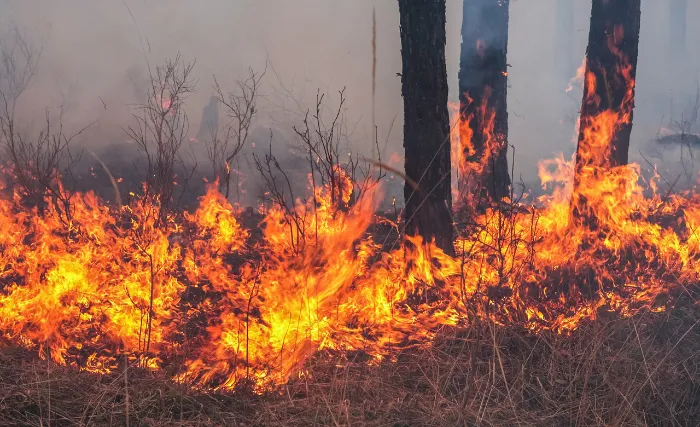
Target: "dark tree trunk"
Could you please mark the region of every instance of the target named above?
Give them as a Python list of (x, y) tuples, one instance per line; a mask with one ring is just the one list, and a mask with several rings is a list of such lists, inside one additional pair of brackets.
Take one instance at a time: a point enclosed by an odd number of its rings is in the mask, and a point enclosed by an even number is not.
[(446, 0), (399, 0), (400, 28), (402, 47), (402, 92), (404, 100), (404, 131), (405, 171), (407, 176), (418, 184), (417, 191), (408, 181), (405, 185), (404, 195), (406, 203), (405, 211), (406, 231), (407, 235), (421, 235), (426, 242), (434, 239), (436, 245), (448, 253), (454, 254), (451, 191), (451, 175), (448, 100), (448, 88), (445, 56), (446, 34)]
[[(462, 31), (462, 41), (459, 77), (460, 109), (462, 118), (469, 121), (472, 151), (465, 149), (464, 156), (468, 162), (482, 165), (483, 169), (479, 171), (465, 170), (460, 171), (460, 191), (464, 191), (465, 179), (475, 182), (476, 200), (478, 204), (497, 202), (509, 194), (510, 181), (507, 158), (508, 115), (507, 110), (507, 56), (509, 9), (509, 0), (464, 0)], [(489, 127), (489, 120), (493, 116), (493, 133)], [(469, 137), (462, 132), (463, 141)], [(463, 176), (473, 174), (478, 176)]]
[(556, 17), (557, 21), (556, 26), (556, 40), (555, 59), (561, 75), (563, 79), (570, 80), (575, 74), (577, 67), (576, 61), (574, 57), (575, 14), (575, 0), (557, 0)]
[(672, 59), (676, 59), (681, 58), (685, 55), (686, 51), (687, 21), (687, 0), (670, 0), (670, 8), (669, 35), (670, 47), (669, 51), (672, 55)]
[[(627, 164), (634, 107), (634, 81), (636, 77), (641, 13), (641, 0), (593, 0), (587, 56), (587, 61), (583, 100), (580, 116), (580, 128), (576, 158), (572, 212), (575, 220), (590, 215), (584, 197), (578, 197), (578, 189), (595, 181), (600, 174), (614, 167)], [(614, 114), (615, 125), (612, 129), (609, 140), (603, 138), (605, 126), (600, 126), (606, 118), (600, 115), (606, 112)], [(599, 132), (599, 138), (585, 137), (590, 131)]]

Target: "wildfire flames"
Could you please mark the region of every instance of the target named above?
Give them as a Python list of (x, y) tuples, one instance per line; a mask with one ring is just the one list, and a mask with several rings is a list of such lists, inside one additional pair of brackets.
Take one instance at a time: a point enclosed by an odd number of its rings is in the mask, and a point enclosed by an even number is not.
[[(284, 383), (293, 375), (304, 375), (304, 363), (319, 350), (362, 351), (377, 360), (393, 356), (397, 348), (408, 345), (429, 346), (435, 333), (443, 326), (464, 327), (480, 319), (516, 324), (537, 333), (546, 330), (567, 334), (605, 310), (627, 317), (642, 309), (665, 310), (673, 290), (698, 281), (700, 241), (694, 230), (700, 223), (700, 201), (697, 197), (644, 195), (644, 187), (656, 188), (654, 181), (644, 185), (637, 165), (606, 169), (589, 166), (581, 190), (598, 222), (595, 229), (570, 222), (574, 164), (559, 158), (540, 165), (541, 182), (553, 191), (532, 204), (510, 203), (475, 217), (454, 242), (457, 254), (452, 258), (430, 244), (408, 236), (413, 244), (386, 249), (371, 230), (373, 225), (386, 220), (375, 214), (382, 190), (374, 185), (357, 198), (351, 197), (357, 185), (339, 169), (339, 185), (317, 187), (308, 200), (298, 200), (293, 212), (274, 207), (263, 210), (262, 236), (242, 226), (241, 214), (212, 187), (193, 214), (171, 215), (164, 226), (158, 219), (158, 199), (142, 198), (120, 208), (108, 206), (90, 193), (74, 195), (70, 218), (51, 204), (43, 215), (22, 207), (17, 196), (0, 201), (0, 266), (0, 330), (8, 343), (30, 347), (56, 362), (99, 373), (114, 371), (123, 358), (172, 373), (174, 379), (200, 388), (231, 389), (243, 381), (252, 381), (260, 391)], [(624, 111), (609, 111), (582, 125), (590, 156), (597, 156), (609, 143), (614, 130), (628, 119), (630, 106)], [(462, 160), (458, 165), (462, 174), (479, 167)], [(459, 153), (470, 141), (461, 141)]]

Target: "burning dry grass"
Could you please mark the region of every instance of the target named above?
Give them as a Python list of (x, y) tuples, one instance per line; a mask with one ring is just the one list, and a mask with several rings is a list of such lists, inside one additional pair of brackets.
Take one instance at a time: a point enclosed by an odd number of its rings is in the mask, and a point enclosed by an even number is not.
[[(566, 336), (607, 309), (623, 319), (644, 311), (664, 311), (688, 297), (680, 291), (697, 285), (700, 245), (695, 231), (700, 213), (697, 197), (677, 197), (667, 201), (642, 196), (633, 167), (613, 171), (590, 192), (600, 223), (596, 230), (566, 224), (568, 196), (548, 197), (545, 209), (512, 204), (477, 217), (456, 242), (458, 257), (452, 258), (410, 236), (411, 245), (383, 249), (370, 228), (384, 219), (374, 216), (374, 191), (367, 190), (351, 204), (352, 180), (339, 173), (345, 183), (314, 188), (314, 197), (289, 209), (274, 207), (264, 212), (262, 234), (251, 240), (252, 229), (241, 225), (241, 215), (212, 187), (195, 212), (160, 222), (158, 199), (143, 197), (120, 209), (110, 209), (91, 194), (73, 196), (70, 216), (60, 215), (48, 204), (46, 215), (38, 215), (7, 199), (0, 203), (2, 262), (0, 297), (0, 330), (9, 341), (32, 349), (55, 362), (98, 373), (116, 372), (122, 353), (143, 366), (166, 371), (173, 380), (199, 388), (231, 390), (252, 381), (257, 392), (272, 390), (305, 371), (302, 366), (319, 351), (364, 352), (374, 364), (394, 358), (396, 348), (431, 348), (437, 330), (446, 327), (469, 327), (486, 321), (530, 330), (534, 335), (550, 331)], [(169, 370), (174, 363), (183, 369)]]
[[(657, 178), (644, 185), (636, 165), (614, 167), (606, 162), (613, 134), (628, 122), (631, 110), (607, 111), (583, 123), (580, 157), (596, 160), (579, 168), (562, 160), (542, 164), (541, 177), (554, 191), (529, 205), (505, 197), (500, 205), (470, 216), (455, 242), (456, 257), (448, 256), (432, 243), (404, 235), (409, 244), (390, 244), (375, 231), (391, 221), (376, 214), (380, 190), (374, 171), (368, 169), (361, 179), (354, 159), (341, 163), (336, 118), (328, 131), (319, 119), (320, 99), (313, 132), (308, 117), (298, 134), (309, 152), (308, 198), (294, 197), (291, 180), (271, 153), (255, 161), (271, 202), (250, 225), (213, 185), (193, 213), (178, 213), (172, 203), (176, 182), (170, 180), (184, 132), (157, 138), (157, 153), (169, 154), (163, 166), (156, 163), (157, 181), (147, 180), (140, 195), (132, 195), (124, 206), (110, 207), (92, 193), (65, 192), (59, 175), (47, 166), (50, 179), (36, 194), (15, 186), (0, 202), (0, 338), (7, 341), (0, 349), (0, 424), (5, 425), (559, 425), (697, 425), (700, 421), (700, 315), (698, 307), (700, 198), (697, 194), (663, 197), (655, 193)], [(172, 103), (155, 102), (151, 118), (140, 122), (147, 131), (152, 122), (178, 120)], [(481, 172), (483, 165), (459, 161), (461, 177)], [(134, 133), (152, 166), (145, 132)]]
[[(680, 425), (699, 416), (697, 307), (700, 201), (697, 195), (645, 196), (635, 165), (602, 171), (578, 194), (587, 198), (597, 223), (585, 225), (569, 222), (573, 164), (562, 162), (543, 172), (544, 182), (557, 184), (552, 195), (540, 198), (536, 206), (509, 201), (472, 218), (455, 242), (456, 258), (409, 236), (410, 244), (386, 246), (375, 228), (390, 221), (376, 214), (377, 189), (372, 183), (363, 187), (335, 162), (321, 185), (309, 184), (312, 196), (293, 205), (273, 204), (252, 225), (212, 186), (193, 213), (162, 212), (157, 197), (143, 195), (118, 208), (108, 206), (91, 193), (71, 195), (66, 211), (47, 200), (43, 214), (23, 206), (17, 193), (0, 201), (1, 244), (0, 321), (5, 362), (3, 412), (9, 424), (73, 424), (188, 425), (254, 424), (499, 425)], [(8, 352), (21, 346), (33, 352)]]
[(259, 395), (248, 393), (243, 385), (234, 393), (195, 392), (173, 382), (165, 375), (131, 367), (103, 376), (74, 370), (38, 359), (22, 349), (5, 349), (0, 355), (0, 425), (129, 425), (133, 426), (308, 425), (445, 426), (449, 425), (590, 426), (696, 426), (700, 421), (700, 308), (691, 302), (666, 313), (643, 313), (627, 319), (601, 315), (598, 320), (582, 326), (569, 337), (548, 333), (535, 336), (515, 326), (500, 327), (486, 322), (467, 329), (443, 329), (430, 349), (403, 349), (394, 360), (368, 367), (365, 353), (322, 352), (306, 363), (308, 375), (291, 381), (279, 391)]

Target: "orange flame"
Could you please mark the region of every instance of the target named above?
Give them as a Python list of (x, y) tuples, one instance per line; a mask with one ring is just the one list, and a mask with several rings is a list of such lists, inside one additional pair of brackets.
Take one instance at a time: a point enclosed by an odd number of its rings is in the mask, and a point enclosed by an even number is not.
[[(486, 86), (482, 101), (475, 113), (465, 116), (459, 112), (459, 104), (450, 104), (451, 113), (452, 130), (450, 135), (451, 139), (452, 167), (458, 172), (457, 187), (453, 192), (453, 197), (457, 204), (469, 204), (473, 202), (469, 197), (475, 193), (474, 189), (481, 185), (480, 178), (485, 172), (492, 161), (494, 155), (500, 150), (502, 142), (496, 137), (494, 129), (496, 113), (494, 109), (489, 107), (489, 99), (491, 95), (491, 89)], [(484, 146), (483, 153), (480, 157), (476, 157), (477, 151), (474, 145), (474, 131), (471, 126), (473, 121), (480, 123)], [(467, 94), (467, 104), (471, 104), (473, 100)]]
[[(22, 207), (18, 196), (0, 199), (0, 332), (13, 343), (35, 349), (56, 362), (100, 373), (114, 370), (119, 357), (129, 357), (147, 368), (168, 370), (176, 380), (198, 387), (229, 389), (250, 381), (261, 391), (304, 373), (304, 365), (318, 350), (361, 351), (376, 360), (394, 355), (397, 347), (407, 344), (429, 346), (438, 326), (466, 327), (476, 319), (516, 324), (533, 331), (568, 333), (605, 310), (629, 317), (641, 310), (664, 310), (671, 292), (699, 280), (700, 237), (694, 232), (700, 224), (700, 197), (644, 197), (637, 166), (620, 167), (607, 174), (597, 173), (593, 164), (583, 193), (602, 224), (596, 232), (569, 224), (569, 201), (573, 184), (573, 163), (560, 158), (540, 163), (541, 182), (553, 192), (538, 199), (534, 206), (516, 204), (505, 212), (491, 209), (473, 218), (473, 225), (461, 231), (455, 242), (456, 256), (452, 258), (430, 244), (408, 236), (412, 245), (388, 249), (374, 240), (370, 226), (382, 219), (374, 216), (381, 189), (370, 188), (354, 200), (355, 182), (340, 168), (334, 170), (334, 182), (314, 189), (311, 198), (298, 200), (292, 207), (262, 209), (261, 234), (243, 226), (239, 212), (211, 185), (194, 213), (169, 217), (164, 225), (157, 221), (158, 199), (137, 198), (121, 209), (110, 208), (91, 193), (73, 195), (71, 221), (61, 216), (49, 199), (45, 215)], [(586, 155), (602, 161), (613, 130), (630, 118), (625, 110), (605, 112), (583, 125)], [(462, 139), (453, 138), (459, 172), (478, 171), (483, 162), (470, 162), (460, 155), (470, 150), (469, 127), (458, 121)], [(477, 112), (492, 124), (492, 114), (483, 107)], [(184, 360), (184, 369), (170, 370), (176, 360)], [(673, 226), (661, 226), (671, 217)]]
[(575, 84), (578, 84), (583, 81), (586, 74), (587, 59), (584, 57), (583, 61), (577, 69), (576, 74), (570, 81), (568, 86), (566, 90), (566, 94), (572, 91)]

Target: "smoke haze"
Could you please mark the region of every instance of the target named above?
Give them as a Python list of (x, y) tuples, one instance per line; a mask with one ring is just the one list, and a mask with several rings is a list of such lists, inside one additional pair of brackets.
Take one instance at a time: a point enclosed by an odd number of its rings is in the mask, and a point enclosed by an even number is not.
[[(376, 119), (381, 147), (386, 140), (385, 160), (393, 153), (402, 153), (401, 62), (398, 5), (394, 0), (188, 0), (89, 1), (69, 0), (6, 0), (0, 3), (0, 13), (5, 23), (15, 23), (38, 45), (44, 46), (38, 72), (22, 99), (21, 112), (29, 124), (43, 119), (45, 111), (64, 105), (66, 122), (76, 129), (95, 122), (85, 137), (93, 144), (121, 144), (127, 139), (122, 129), (130, 123), (133, 105), (143, 101), (142, 85), (148, 81), (148, 64), (153, 68), (180, 52), (184, 61), (196, 61), (197, 92), (187, 100), (191, 136), (199, 129), (202, 108), (210, 101), (214, 74), (224, 90), (233, 89), (236, 79), (245, 78), (249, 67), (262, 72), (268, 62), (257, 126), (288, 129), (299, 122), (304, 108), (313, 107), (317, 90), (330, 95), (329, 108), (337, 104), (339, 90), (346, 88), (347, 101), (345, 114), (349, 144), (354, 151), (370, 155), (373, 133), (371, 128), (372, 10), (377, 9), (377, 72)], [(557, 24), (557, 0), (511, 0), (509, 61), (509, 100), (510, 142), (515, 148), (515, 182), (522, 178), (530, 185), (537, 185), (536, 162), (562, 152), (569, 157), (575, 148), (572, 138), (581, 96), (580, 86), (568, 93), (564, 92), (586, 50), (591, 1), (573, 0), (574, 22), (571, 50), (576, 63), (570, 73), (563, 72), (557, 42), (564, 36)], [(669, 0), (643, 0), (637, 92), (631, 159), (639, 160), (637, 153), (672, 114), (679, 116), (697, 90), (700, 46), (690, 42), (682, 59), (671, 59)], [(451, 90), (449, 99), (456, 101), (463, 0), (448, 0), (448, 32), (447, 61)], [(688, 23), (700, 16), (700, 2), (688, 2)], [(689, 25), (687, 40), (700, 40), (700, 30)]]

